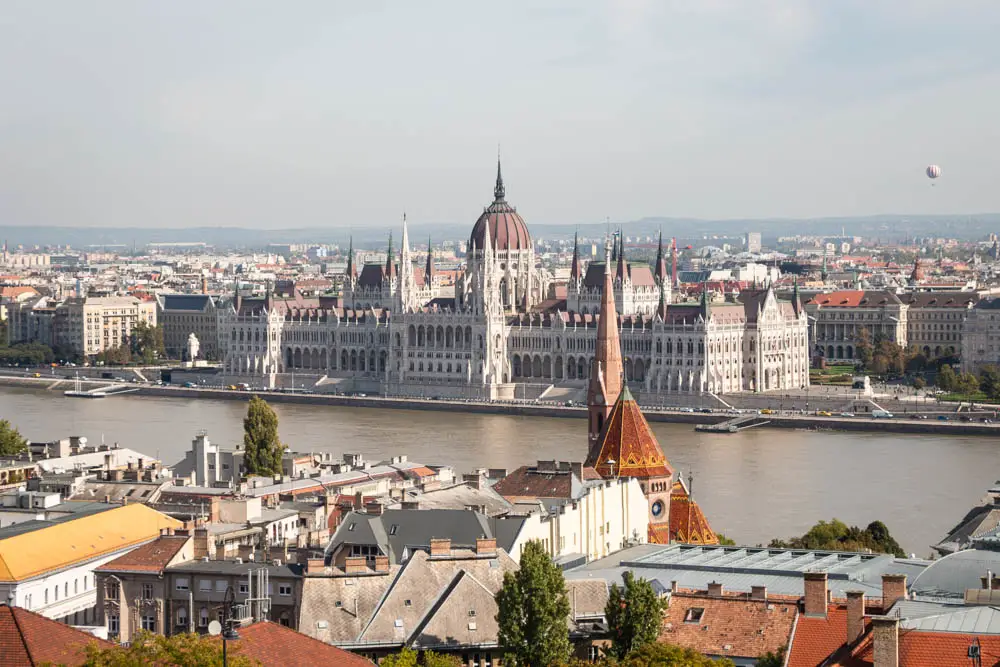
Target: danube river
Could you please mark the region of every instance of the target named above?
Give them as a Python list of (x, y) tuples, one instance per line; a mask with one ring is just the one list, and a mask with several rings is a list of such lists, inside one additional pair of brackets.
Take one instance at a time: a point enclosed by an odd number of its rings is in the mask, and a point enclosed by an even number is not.
[[(875, 519), (883, 520), (904, 548), (921, 556), (930, 555), (929, 545), (941, 539), (1000, 475), (1000, 442), (984, 436), (925, 436), (752, 429), (736, 434), (697, 434), (690, 425), (653, 423), (653, 429), (673, 469), (694, 473), (693, 492), (715, 529), (744, 544), (766, 543), (773, 537), (799, 535), (819, 519), (835, 517), (862, 526)], [(404, 453), (415, 462), (449, 464), (459, 473), (478, 467), (514, 468), (541, 459), (581, 460), (585, 457), (586, 420), (471, 414), (454, 411), (408, 411), (275, 403), (282, 439), (296, 451), (360, 452), (373, 461)], [(30, 440), (50, 440), (71, 435), (85, 435), (93, 442), (117, 443), (157, 457), (169, 465), (179, 461), (198, 430), (206, 430), (211, 440), (228, 445), (241, 441), (244, 404), (234, 401), (119, 396), (98, 400), (69, 399), (56, 392), (0, 388), (0, 418), (10, 419)]]

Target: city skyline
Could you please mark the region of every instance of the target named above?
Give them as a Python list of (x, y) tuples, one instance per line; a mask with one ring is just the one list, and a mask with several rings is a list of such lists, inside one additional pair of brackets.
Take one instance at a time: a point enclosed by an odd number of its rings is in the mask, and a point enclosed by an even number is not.
[[(14, 103), (0, 113), (9, 136), (0, 164), (0, 223), (7, 225), (158, 227), (239, 226), (250, 228), (384, 226), (407, 210), (413, 220), (469, 225), (488, 202), (497, 143), (501, 144), (509, 197), (530, 224), (579, 224), (658, 217), (711, 219), (820, 217), (877, 214), (971, 214), (998, 210), (989, 180), (997, 165), (992, 119), (1000, 109), (1000, 69), (992, 60), (991, 37), (1000, 9), (982, 1), (947, 7), (933, 3), (837, 4), (772, 0), (752, 8), (726, 1), (686, 5), (632, 1), (494, 10), (448, 2), (417, 8), (397, 4), (298, 3), (294, 8), (222, 3), (197, 7), (123, 3), (82, 8), (66, 2), (59, 12), (25, 3), (10, 9), (0, 53), (23, 66), (0, 75)], [(929, 162), (943, 166), (935, 188), (922, 172)]]

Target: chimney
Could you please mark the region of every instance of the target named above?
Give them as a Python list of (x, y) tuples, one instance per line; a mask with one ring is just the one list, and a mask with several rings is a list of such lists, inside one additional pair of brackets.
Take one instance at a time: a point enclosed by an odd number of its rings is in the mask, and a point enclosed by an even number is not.
[(850, 645), (864, 633), (865, 595), (863, 591), (852, 590), (846, 592), (847, 598), (847, 641)]
[(379, 516), (383, 514), (383, 506), (381, 502), (377, 501), (372, 501), (365, 504), (365, 513), (370, 515)]
[(207, 528), (202, 526), (194, 530), (193, 544), (194, 552), (194, 559), (215, 559), (215, 544), (211, 537)]
[(677, 580), (672, 580), (671, 582), (670, 589), (671, 593), (677, 593), (679, 590), (679, 585)]
[(356, 492), (354, 496), (354, 503), (353, 507), (357, 510), (363, 507), (364, 503), (363, 498), (363, 494), (360, 492)]
[(826, 617), (827, 613), (827, 573), (825, 572), (804, 572), (804, 604), (806, 616), (821, 617)]
[(723, 594), (723, 585), (719, 583), (713, 581), (708, 584), (708, 595), (714, 597), (721, 597)]
[(497, 556), (497, 548), (496, 539), (490, 538), (477, 538), (476, 543), (476, 554), (482, 556)]
[(254, 545), (242, 544), (238, 546), (238, 554), (240, 558), (247, 562), (252, 562), (254, 559)]
[(895, 602), (900, 599), (905, 599), (907, 595), (905, 574), (882, 574), (882, 608), (883, 612), (887, 612)]
[(380, 555), (375, 557), (375, 572), (385, 573), (389, 572), (389, 557), (384, 555)]
[(898, 632), (899, 618), (885, 616), (875, 616), (871, 617), (872, 625), (873, 647), (873, 667), (899, 667)]
[(346, 559), (344, 571), (348, 574), (364, 573), (368, 570), (365, 557), (348, 557)]
[(417, 500), (410, 500), (408, 501), (403, 501), (401, 504), (401, 509), (406, 510), (420, 510), (420, 502)]
[(471, 488), (478, 489), (482, 489), (484, 480), (482, 475), (478, 473), (463, 474), (463, 483)]
[(569, 466), (571, 471), (578, 479), (583, 480), (583, 474), (582, 470), (583, 466), (582, 462), (570, 462)]
[(767, 601), (767, 591), (766, 586), (760, 585), (753, 585), (751, 588), (751, 599), (754, 600)]
[(430, 553), (431, 557), (450, 556), (451, 554), (451, 540), (447, 538), (432, 538), (430, 541)]

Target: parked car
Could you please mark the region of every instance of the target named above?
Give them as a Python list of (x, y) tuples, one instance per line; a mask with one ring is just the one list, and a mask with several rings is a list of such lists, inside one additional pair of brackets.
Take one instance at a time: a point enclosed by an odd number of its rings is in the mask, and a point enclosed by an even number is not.
[(950, 419), (948, 416), (944, 415), (939, 415), (937, 418), (938, 420), (943, 421), (949, 421)]

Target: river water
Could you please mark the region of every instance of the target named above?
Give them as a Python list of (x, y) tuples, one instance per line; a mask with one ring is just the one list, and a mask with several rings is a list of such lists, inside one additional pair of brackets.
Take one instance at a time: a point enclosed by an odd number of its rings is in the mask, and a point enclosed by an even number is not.
[[(862, 526), (875, 519), (882, 520), (906, 550), (927, 557), (930, 545), (941, 539), (1000, 476), (997, 439), (980, 436), (925, 436), (752, 429), (735, 434), (696, 433), (691, 425), (652, 423), (653, 430), (674, 469), (694, 473), (693, 491), (714, 529), (745, 545), (801, 534), (818, 520), (834, 518)], [(586, 420), (439, 412), (286, 404), (275, 404), (282, 439), (295, 451), (361, 452), (373, 461), (404, 453), (413, 462), (450, 464), (460, 474), (476, 467), (513, 468), (541, 459), (582, 460), (586, 452)], [(27, 438), (42, 441), (83, 434), (93, 442), (119, 443), (172, 464), (180, 460), (196, 433), (204, 428), (212, 441), (229, 444), (241, 441), (244, 403), (234, 401), (145, 397), (126, 395), (98, 400), (67, 399), (58, 392), (0, 388), (0, 418), (9, 419)]]

